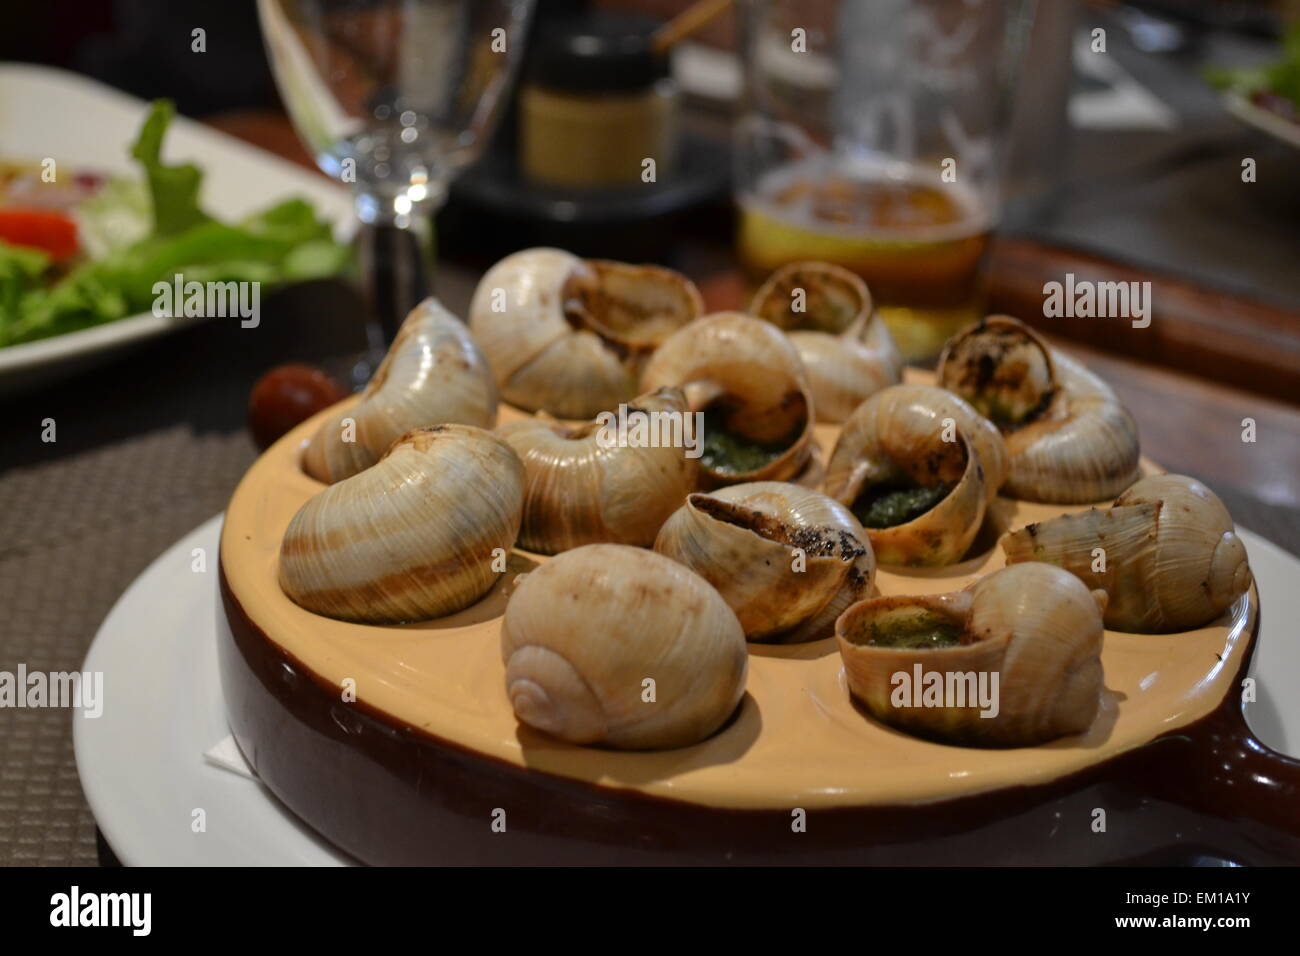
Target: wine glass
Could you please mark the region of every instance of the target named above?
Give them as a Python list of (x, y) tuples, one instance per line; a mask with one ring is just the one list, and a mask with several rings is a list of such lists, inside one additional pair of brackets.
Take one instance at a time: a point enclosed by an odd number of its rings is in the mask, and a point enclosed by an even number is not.
[(272, 69), (295, 130), (325, 173), (352, 185), (359, 226), (357, 244), (370, 314), (366, 330), (371, 353), (357, 374), (366, 375), (408, 311), (431, 290), (432, 214), (443, 201), (451, 178), (480, 154), (494, 127), (519, 60), (534, 0), (258, 0), (259, 16)]

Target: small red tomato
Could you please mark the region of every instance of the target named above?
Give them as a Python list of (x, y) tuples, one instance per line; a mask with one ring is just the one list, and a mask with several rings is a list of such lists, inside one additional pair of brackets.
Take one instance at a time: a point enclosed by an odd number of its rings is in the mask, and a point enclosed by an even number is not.
[(0, 209), (0, 239), (9, 244), (38, 249), (48, 253), (53, 260), (60, 261), (70, 258), (76, 254), (79, 248), (76, 224), (72, 218), (61, 212), (53, 210), (18, 208)]
[(272, 369), (257, 382), (251, 391), (248, 409), (248, 426), (259, 449), (265, 449), (297, 425), (319, 411), (339, 401), (348, 395), (347, 391), (323, 370), (304, 364), (285, 364)]

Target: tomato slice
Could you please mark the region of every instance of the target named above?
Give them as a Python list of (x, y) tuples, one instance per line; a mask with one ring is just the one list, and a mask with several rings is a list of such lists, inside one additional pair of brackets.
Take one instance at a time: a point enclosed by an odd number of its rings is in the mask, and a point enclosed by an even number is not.
[(60, 261), (74, 256), (79, 248), (76, 223), (72, 218), (60, 212), (40, 209), (0, 208), (0, 240), (12, 245), (39, 249), (49, 254), (53, 260)]

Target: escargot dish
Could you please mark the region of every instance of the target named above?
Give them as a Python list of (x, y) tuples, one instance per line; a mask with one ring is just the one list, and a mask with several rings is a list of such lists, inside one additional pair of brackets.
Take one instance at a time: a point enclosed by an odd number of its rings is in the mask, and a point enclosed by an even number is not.
[(808, 463), (813, 452), (814, 403), (802, 362), (790, 341), (771, 324), (738, 312), (712, 313), (671, 335), (651, 357), (641, 382), (647, 392), (665, 386), (683, 387), (691, 410), (704, 413), (701, 480), (708, 486), (759, 480), (786, 480), (796, 477)]
[(836, 631), (850, 691), (875, 718), (908, 732), (953, 743), (1007, 747), (1027, 746), (1086, 731), (1097, 715), (1103, 683), (1102, 652), (1104, 592), (1091, 592), (1075, 577), (1051, 565), (1028, 563), (989, 574), (960, 592), (918, 597), (883, 597), (853, 605), (837, 622)]
[(584, 260), (558, 249), (539, 248), (520, 251), (500, 261), (484, 275), (474, 294), (470, 309), (470, 329), (486, 355), (505, 400), (527, 411), (544, 411), (562, 418), (589, 419), (637, 396), (641, 370), (647, 357), (670, 334), (702, 313), (702, 300), (693, 283), (669, 269), (597, 260)]
[(885, 389), (863, 402), (846, 423), (826, 468), (825, 492), (852, 510), (865, 527), (879, 562), (894, 565), (945, 565), (961, 559), (974, 540), (1007, 467), (1005, 449), (999, 432), (961, 399), (933, 386), (899, 385)]
[(784, 330), (797, 349), (806, 368), (819, 422), (843, 422), (860, 403), (878, 390), (901, 381), (902, 359), (884, 322), (875, 314), (871, 295), (862, 279), (842, 267), (820, 262), (795, 262), (775, 271), (759, 289), (750, 304), (750, 312)]
[(431, 297), (416, 307), (404, 321), (387, 354), (362, 395), (360, 403), (327, 419), (316, 432), (303, 455), (303, 469), (318, 480), (331, 483), (356, 474), (374, 464), (397, 438), (411, 429), (447, 423), (458, 423), (491, 429), (496, 421), (498, 397), (490, 369), (464, 324)]
[(695, 486), (697, 461), (687, 455), (685, 430), (689, 427), (684, 396), (678, 388), (664, 388), (632, 400), (625, 421), (648, 422), (642, 435), (630, 430), (620, 436), (612, 416), (576, 426), (533, 417), (503, 425), (498, 433), (520, 455), (526, 474), (523, 522), (519, 543), (522, 548), (551, 555), (580, 545), (607, 542), (649, 547), (664, 521)]
[(748, 660), (741, 628), (734, 614), (710, 585), (685, 567), (649, 551), (618, 545), (591, 545), (564, 553), (530, 574), (509, 599), (501, 629), (501, 653), (506, 666), (505, 683), (512, 710), (523, 723), (570, 742), (633, 749), (682, 747), (709, 737), (733, 713), (744, 691)]
[(1165, 474), (1143, 478), (1118, 497), (1109, 509), (1092, 509), (1035, 523), (1008, 535), (1001, 541), (1008, 563), (1038, 561), (1060, 566), (1080, 577), (1089, 587), (1105, 590), (1110, 598), (1105, 617), (1107, 627), (1130, 632), (1186, 631), (1215, 619), (1248, 590), (1252, 580), (1245, 549), (1222, 502), (1203, 484), (1186, 476)]
[(524, 469), (511, 448), (492, 434), (470, 426), (444, 425), (415, 430), (399, 438), (376, 466), (326, 488), (303, 505), (286, 530), (280, 550), (279, 579), (285, 594), (298, 604), (317, 613), (344, 620), (383, 622), (425, 619), (452, 613), (479, 599), (499, 578), (491, 563), (513, 548), (522, 517)]
[(831, 636), (835, 618), (850, 604), (870, 594), (875, 572), (875, 560), (863, 529), (846, 508), (816, 491), (780, 482), (755, 482), (692, 495), (665, 523), (654, 543), (655, 550), (691, 568), (715, 587), (738, 617), (748, 639), (799, 642)]
[[(1021, 328), (993, 318), (949, 344), (947, 389), (920, 368), (862, 398), (840, 425), (821, 421), (812, 375), (790, 333), (842, 336), (869, 310), (858, 286), (814, 262), (774, 277), (771, 303), (676, 323), (690, 308), (602, 313), (601, 296), (655, 302), (634, 274), (548, 249), (500, 263), (479, 299), (535, 304), (538, 326), (485, 328), (483, 356), (504, 345), (539, 358), (526, 341), (552, 319), (615, 363), (616, 405), (571, 418), (499, 401), (494, 429), (453, 422), (416, 427), (327, 485), (304, 468), (304, 451), (325, 425), (364, 418), (371, 392), (345, 396), (275, 439), (246, 471), (220, 520), (215, 651), (230, 734), (260, 783), (342, 858), (374, 865), (1108, 865), (1207, 854), (1248, 865), (1300, 864), (1300, 762), (1272, 751), (1249, 730), (1243, 704), (1277, 694), (1277, 680), (1249, 682), (1263, 614), (1242, 541), (1261, 580), (1274, 568), (1204, 486), (1143, 459), (1139, 478), (1098, 503), (1060, 504), (1011, 496), (1050, 478), (1081, 498), (1121, 483), (1124, 413)], [(589, 399), (590, 366), (555, 381), (526, 361), (487, 385), (541, 382)], [(158, 565), (174, 569), (217, 525), (208, 524)], [(567, 277), (543, 290), (526, 266), (548, 260)], [(433, 362), (427, 385), (457, 365), (455, 349)], [(1110, 437), (1088, 453), (1087, 417)], [(1094, 829), (1096, 807), (1105, 806), (1110, 837)]]
[(990, 316), (948, 341), (938, 363), (938, 384), (963, 398), (1003, 430), (1011, 460), (1005, 492), (1023, 500), (1066, 504), (1095, 502), (1116, 496), (1138, 478), (1139, 446), (1136, 425), (1108, 385), (1073, 359), (1053, 349), (1023, 323), (1006, 316)]

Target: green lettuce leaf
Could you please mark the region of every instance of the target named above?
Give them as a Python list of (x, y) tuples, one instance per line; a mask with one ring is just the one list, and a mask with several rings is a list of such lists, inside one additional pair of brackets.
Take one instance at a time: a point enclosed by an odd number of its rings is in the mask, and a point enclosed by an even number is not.
[[(152, 206), (153, 230), (143, 239), (108, 249), (102, 257), (82, 263), (56, 282), (48, 282), (49, 260), (43, 253), (0, 243), (0, 347), (78, 330), (151, 310), (155, 301), (154, 286), (158, 281), (172, 282), (178, 273), (187, 282), (256, 281), (266, 287), (338, 275), (350, 268), (350, 249), (334, 241), (331, 228), (304, 199), (288, 199), (230, 225), (204, 213), (197, 202), (203, 175), (195, 165), (168, 166), (160, 161), (163, 136), (175, 112), (169, 102), (155, 102), (130, 152), (142, 166)], [(96, 215), (111, 215), (113, 211), (100, 208)]]

